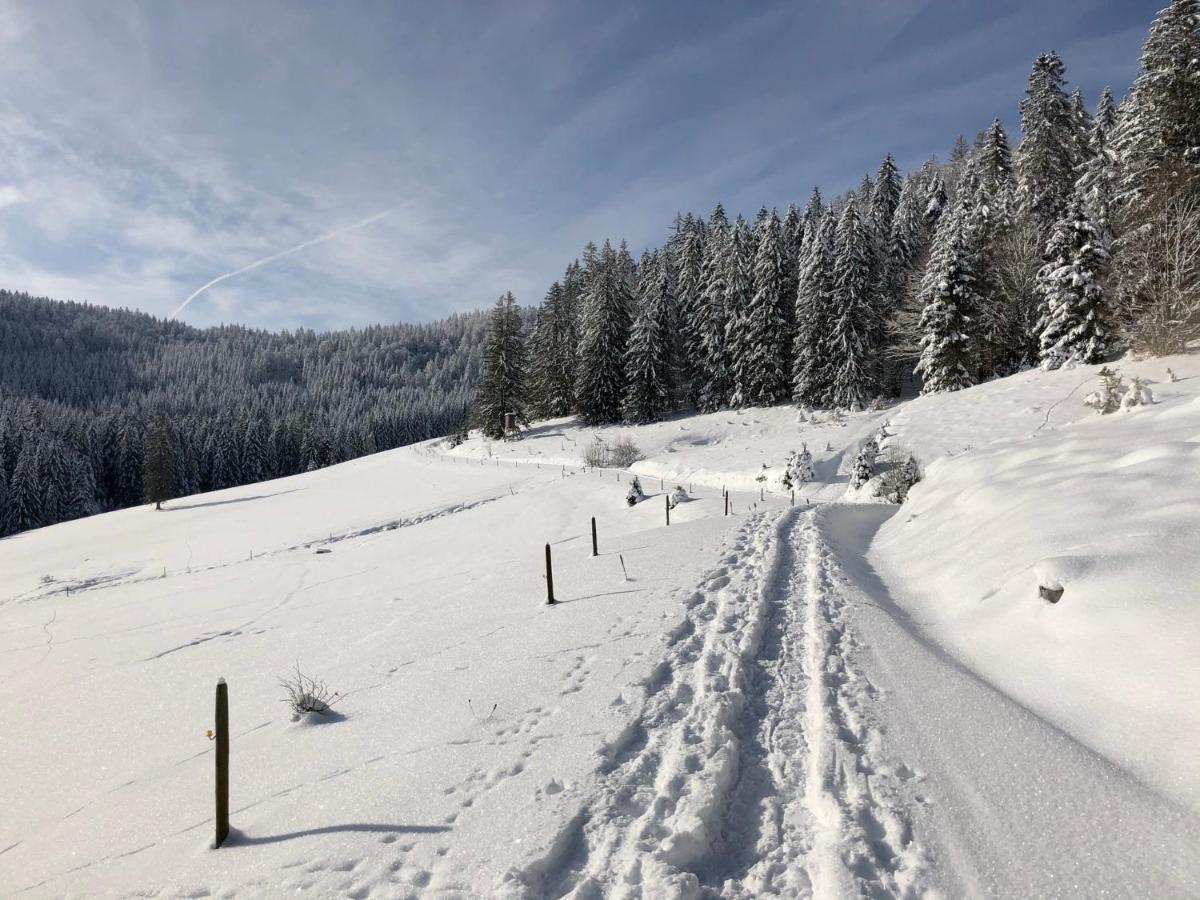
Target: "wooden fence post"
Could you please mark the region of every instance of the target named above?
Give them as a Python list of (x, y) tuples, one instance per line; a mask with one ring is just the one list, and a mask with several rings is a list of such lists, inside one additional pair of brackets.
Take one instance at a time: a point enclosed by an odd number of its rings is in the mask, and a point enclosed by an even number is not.
[(216, 688), (215, 723), (215, 830), (214, 849), (221, 847), (229, 832), (229, 737), (228, 714), (228, 692), (225, 678), (219, 678)]
[(670, 497), (664, 497), (665, 503), (665, 507), (666, 527), (670, 525)]
[(545, 548), (546, 575), (547, 591), (547, 605), (553, 605), (557, 602), (554, 596), (551, 555), (551, 547), (549, 543), (546, 543)]
[(728, 492), (724, 492), (723, 496), (724, 498), (724, 515), (728, 517), (730, 506)]
[(598, 556), (597, 527), (594, 515), (591, 519), (592, 554), (593, 557)]

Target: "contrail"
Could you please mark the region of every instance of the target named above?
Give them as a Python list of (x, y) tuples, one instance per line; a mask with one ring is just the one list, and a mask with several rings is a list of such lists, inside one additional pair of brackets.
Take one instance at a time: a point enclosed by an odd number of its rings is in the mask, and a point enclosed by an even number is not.
[(367, 226), (383, 218), (393, 212), (396, 207), (392, 207), (362, 220), (339, 228), (317, 237), (253, 262), (247, 265), (214, 278), (189, 295), (168, 318), (173, 319), (198, 296), (209, 288), (223, 281), (307, 248), (332, 239), (347, 232)]

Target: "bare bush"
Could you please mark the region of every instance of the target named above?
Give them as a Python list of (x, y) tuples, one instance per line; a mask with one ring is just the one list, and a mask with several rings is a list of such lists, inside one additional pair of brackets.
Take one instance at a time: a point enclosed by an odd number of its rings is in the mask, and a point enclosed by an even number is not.
[(1200, 338), (1200, 238), (1200, 196), (1192, 194), (1166, 199), (1152, 209), (1149, 219), (1125, 235), (1117, 245), (1118, 287), (1128, 311), (1127, 327), (1134, 348), (1157, 356), (1183, 352), (1190, 341)]
[(640, 450), (628, 435), (623, 435), (610, 445), (605, 443), (598, 435), (586, 447), (583, 456), (583, 460), (586, 466), (596, 468), (609, 467), (626, 468), (633, 463), (644, 458)]
[(643, 454), (628, 435), (622, 435), (610, 449), (609, 454), (610, 464), (622, 468), (626, 467), (643, 458)]
[(607, 454), (607, 448), (601, 439), (597, 436), (585, 447), (583, 458), (584, 464), (590, 468), (600, 468), (606, 466)]
[(329, 713), (333, 704), (340, 695), (336, 692), (331, 692), (325, 682), (304, 675), (297, 665), (293, 675), (286, 678), (280, 678), (279, 682), (288, 695), (283, 702), (288, 703), (292, 714), (292, 721), (298, 721), (307, 714), (311, 713), (325, 715)]

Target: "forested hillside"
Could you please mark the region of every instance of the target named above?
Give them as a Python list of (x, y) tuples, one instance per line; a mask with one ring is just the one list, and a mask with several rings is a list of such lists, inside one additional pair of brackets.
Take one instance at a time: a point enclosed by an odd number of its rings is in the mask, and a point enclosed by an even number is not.
[(0, 533), (6, 534), (143, 502), (148, 446), (167, 449), (157, 457), (167, 468), (171, 494), (189, 494), (305, 471), (445, 433), (461, 421), (473, 398), (484, 319), (476, 313), (425, 325), (399, 325), (323, 334), (308, 331), (271, 333), (230, 326), (202, 330), (141, 314), (0, 291)]
[(997, 117), (970, 141), (960, 137), (945, 161), (933, 158), (905, 176), (890, 154), (854, 189), (828, 202), (819, 191), (782, 213), (762, 207), (753, 221), (729, 216), (720, 204), (708, 215), (678, 215), (672, 238), (635, 261), (625, 246), (591, 245), (544, 298), (531, 339), (524, 344), (511, 297), (502, 299), (495, 312), (475, 421), (492, 436), (503, 434), (505, 418), (577, 413), (591, 424), (653, 421), (672, 411), (793, 403), (810, 408), (861, 408), (898, 394), (910, 379), (925, 393), (952, 391), (1036, 365), (1049, 369), (1108, 360), (1128, 350), (1158, 354), (1179, 352), (1200, 330), (1200, 2), (1175, 0), (1156, 16), (1144, 45), (1139, 75), (1121, 103), (1106, 88), (1091, 108), (1079, 89), (1070, 90), (1063, 59), (1051, 51), (1036, 58), (1019, 108), (1022, 136), (1013, 143)]

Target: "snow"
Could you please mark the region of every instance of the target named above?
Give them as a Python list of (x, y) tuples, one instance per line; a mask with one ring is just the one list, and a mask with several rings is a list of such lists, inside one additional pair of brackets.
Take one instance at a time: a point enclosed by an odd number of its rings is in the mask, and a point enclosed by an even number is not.
[[(629, 428), (586, 429), (567, 419), (537, 424), (521, 442), (426, 443), (295, 477), (59, 525), (0, 541), (0, 702), (8, 813), (0, 821), (0, 895), (468, 897), (1193, 896), (1200, 892), (1200, 772), (1193, 749), (1200, 737), (1200, 610), (1188, 590), (1200, 574), (1200, 358), (1187, 356), (1118, 365), (1153, 386), (1154, 403), (1100, 417), (1082, 404), (1100, 367), (1024, 373), (964, 391), (838, 417), (780, 408), (720, 412)], [(903, 444), (921, 459), (927, 476), (898, 511), (846, 486), (858, 448), (884, 428), (881, 452)], [(213, 684), (228, 679), (231, 728), (231, 834), (224, 848), (211, 850)], [(292, 722), (279, 680), (298, 668), (340, 694), (329, 711)], [(597, 433), (609, 444), (628, 434), (645, 457), (625, 469), (584, 469), (582, 451)], [(779, 481), (789, 454), (808, 444), (817, 480), (797, 487), (795, 503)], [(545, 605), (544, 545), (551, 543), (556, 606)], [(637, 473), (649, 502), (625, 506), (631, 473)], [(690, 494), (665, 523), (664, 500), (680, 485)], [(1038, 597), (1038, 585), (1065, 589), (1055, 605)], [(600, 556), (591, 557), (590, 517), (597, 517)], [(734, 515), (724, 516), (722, 488), (731, 489)]]

